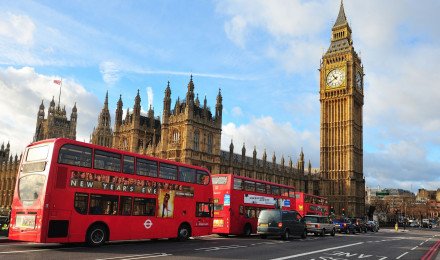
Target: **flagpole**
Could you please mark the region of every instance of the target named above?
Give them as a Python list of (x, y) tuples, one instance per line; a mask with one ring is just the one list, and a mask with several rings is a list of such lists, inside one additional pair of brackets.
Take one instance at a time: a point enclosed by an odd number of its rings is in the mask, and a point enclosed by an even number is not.
[(62, 83), (62, 79), (60, 79), (60, 84), (61, 82), (60, 87), (59, 99), (59, 103), (58, 103), (61, 108), (60, 99), (61, 93)]

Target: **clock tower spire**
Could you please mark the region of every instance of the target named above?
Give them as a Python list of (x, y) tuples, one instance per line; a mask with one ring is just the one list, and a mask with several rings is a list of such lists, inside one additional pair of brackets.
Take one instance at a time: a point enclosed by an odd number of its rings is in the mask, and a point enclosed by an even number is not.
[(336, 214), (340, 214), (343, 208), (348, 215), (361, 217), (365, 215), (365, 182), (363, 174), (363, 105), (364, 101), (363, 88), (363, 67), (360, 58), (354, 49), (352, 38), (352, 31), (347, 21), (342, 0), (338, 16), (332, 28), (331, 42), (327, 52), (323, 55), (320, 66), (320, 92), (321, 114), (321, 131), (320, 164), (322, 177), (330, 181), (323, 187), (324, 195), (328, 197), (330, 206), (333, 206)]

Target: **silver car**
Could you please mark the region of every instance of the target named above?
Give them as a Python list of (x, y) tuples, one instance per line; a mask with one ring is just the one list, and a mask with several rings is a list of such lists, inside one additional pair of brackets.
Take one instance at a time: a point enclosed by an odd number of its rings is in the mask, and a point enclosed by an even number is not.
[(329, 220), (328, 216), (312, 215), (308, 215), (304, 216), (304, 221), (306, 225), (307, 231), (307, 233), (314, 233), (315, 236), (319, 235), (324, 237), (326, 233), (330, 234), (331, 236), (335, 236), (336, 230), (335, 225)]

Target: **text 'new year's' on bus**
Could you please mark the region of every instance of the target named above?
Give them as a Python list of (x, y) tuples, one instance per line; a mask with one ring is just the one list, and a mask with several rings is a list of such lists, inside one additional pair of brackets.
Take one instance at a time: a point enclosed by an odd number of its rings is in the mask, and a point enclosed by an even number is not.
[(229, 174), (220, 174), (212, 176), (213, 187), (214, 191), (214, 217), (213, 232), (223, 236), (231, 234), (248, 236), (257, 231), (257, 224), (260, 211), (264, 209), (272, 209), (276, 208), (288, 210), (294, 210), (294, 206), (295, 191), (294, 187), (287, 186), (263, 181)]
[(296, 206), (295, 210), (297, 210), (302, 216), (307, 215), (319, 215), (326, 216), (329, 214), (328, 207), (328, 202), (327, 198), (322, 197), (304, 193), (300, 192), (296, 192), (295, 196), (296, 200)]
[(213, 213), (213, 192), (209, 172), (204, 168), (192, 166), (66, 139), (51, 139), (30, 144), (23, 153), (14, 195), (9, 233), (9, 239), (47, 243), (52, 242), (60, 243), (85, 242), (91, 246), (98, 246), (109, 240), (176, 238), (182, 242), (191, 236), (199, 236), (211, 234)]

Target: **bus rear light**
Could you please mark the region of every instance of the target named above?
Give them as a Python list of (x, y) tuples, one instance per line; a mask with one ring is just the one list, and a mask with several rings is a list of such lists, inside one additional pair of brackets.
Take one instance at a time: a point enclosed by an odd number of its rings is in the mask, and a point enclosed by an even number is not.
[(282, 227), (283, 225), (282, 221), (281, 223), (280, 221), (278, 224), (278, 227)]

